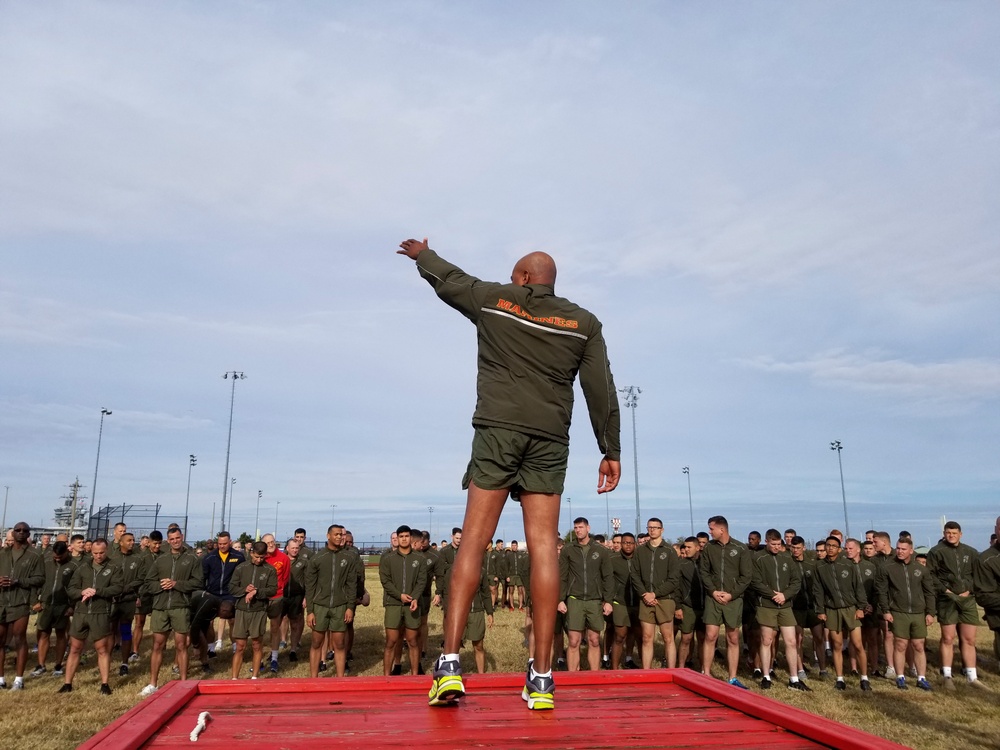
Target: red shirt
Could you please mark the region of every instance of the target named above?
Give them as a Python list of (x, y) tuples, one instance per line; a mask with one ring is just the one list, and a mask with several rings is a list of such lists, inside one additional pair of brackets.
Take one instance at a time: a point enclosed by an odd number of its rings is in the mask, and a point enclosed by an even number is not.
[(291, 571), (291, 560), (282, 550), (276, 549), (274, 553), (268, 556), (265, 561), (274, 567), (277, 573), (278, 583), (278, 592), (272, 599), (282, 598), (288, 583)]

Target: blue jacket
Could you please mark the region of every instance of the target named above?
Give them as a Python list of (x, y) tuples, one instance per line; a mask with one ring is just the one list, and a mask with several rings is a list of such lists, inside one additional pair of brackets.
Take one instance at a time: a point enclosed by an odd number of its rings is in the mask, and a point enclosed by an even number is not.
[(237, 566), (246, 560), (242, 552), (230, 548), (225, 564), (217, 550), (202, 558), (202, 563), (204, 578), (205, 590), (225, 601), (235, 601), (235, 597), (229, 591), (230, 580)]

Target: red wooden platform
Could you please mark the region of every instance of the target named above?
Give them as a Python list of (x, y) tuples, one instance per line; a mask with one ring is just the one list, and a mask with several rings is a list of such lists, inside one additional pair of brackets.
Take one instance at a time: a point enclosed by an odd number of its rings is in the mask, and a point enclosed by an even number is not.
[(347, 746), (368, 750), (414, 746), (425, 748), (486, 747), (567, 748), (686, 748), (729, 747), (787, 750), (802, 748), (836, 748), (844, 750), (887, 750), (903, 746), (687, 670), (662, 670), (558, 673), (555, 711), (530, 712), (520, 697), (523, 674), (468, 675), (465, 680), (468, 693), (459, 706), (431, 708), (425, 703), (429, 677), (285, 679), (171, 682), (80, 747), (89, 750), (192, 747), (190, 734), (204, 710), (212, 716), (196, 745), (212, 750), (232, 750), (235, 741), (252, 740), (254, 749), (279, 748), (302, 750)]

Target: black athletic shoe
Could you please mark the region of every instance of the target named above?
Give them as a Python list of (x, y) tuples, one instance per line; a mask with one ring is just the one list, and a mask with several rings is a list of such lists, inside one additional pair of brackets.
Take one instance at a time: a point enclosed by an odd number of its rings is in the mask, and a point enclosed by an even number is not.
[(319, 672), (323, 672), (327, 670), (327, 665), (325, 661), (321, 660), (318, 669)]
[(772, 680), (768, 678), (763, 678), (760, 682), (760, 686), (762, 690), (767, 690), (771, 689), (772, 685)]
[(810, 689), (803, 680), (798, 680), (794, 682), (789, 682), (788, 687), (791, 690), (806, 692), (812, 692), (811, 687)]
[(402, 675), (402, 671), (401, 664), (397, 664), (392, 667), (390, 674), (392, 676), (398, 676)]
[(334, 652), (331, 650), (326, 653), (326, 657), (325, 660), (328, 661), (333, 661), (334, 659)]
[(296, 652), (294, 651), (290, 651), (289, 654), (289, 662), (292, 663), (297, 663), (298, 661), (298, 657)]
[(422, 665), (423, 664), (418, 664), (418, 668), (417, 673), (419, 675), (424, 675), (425, 673), (424, 669)]
[(73, 688), (71, 684), (63, 684), (57, 692), (60, 693), (71, 693)]
[(201, 665), (203, 674), (209, 674), (213, 671), (211, 666), (209, 663), (205, 663)]
[(762, 679), (763, 673), (761, 669), (754, 669), (752, 675), (752, 680), (758, 681)]
[(119, 669), (119, 676), (124, 677), (129, 675), (129, 668), (127, 664), (122, 664)]
[(843, 680), (837, 680), (835, 687), (836, 690), (842, 691), (846, 690), (846, 682)]
[(860, 689), (863, 691), (871, 691), (872, 689), (871, 685), (869, 680), (865, 679), (860, 681)]
[(102, 683), (100, 687), (100, 695), (112, 695), (112, 690), (107, 683)]

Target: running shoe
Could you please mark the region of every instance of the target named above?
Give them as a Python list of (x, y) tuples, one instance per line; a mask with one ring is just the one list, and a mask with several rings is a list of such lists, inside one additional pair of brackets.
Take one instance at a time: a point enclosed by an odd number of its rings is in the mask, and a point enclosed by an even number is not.
[(807, 675), (806, 671), (804, 670), (799, 670), (797, 674), (799, 681), (802, 681), (806, 679)]
[[(391, 669), (390, 676), (398, 676), (402, 675), (402, 668), (401, 664), (395, 664)], [(328, 660), (332, 660), (332, 656), (328, 656)]]
[(433, 706), (446, 705), (456, 703), (465, 693), (460, 664), (458, 660), (446, 661), (442, 658), (438, 658), (434, 668), (432, 685), (428, 695), (428, 705)]
[(887, 666), (883, 675), (885, 679), (897, 679), (896, 672), (892, 666)]
[(943, 679), (943, 684), (946, 691), (955, 691), (955, 688), (953, 678), (949, 677)]
[(53, 671), (53, 676), (64, 676), (64, 668), (62, 664), (56, 664)]
[(838, 679), (835, 685), (835, 689), (839, 691), (846, 691), (846, 682), (842, 679)]
[(208, 658), (213, 659), (216, 657), (216, 651), (212, 648), (207, 649), (207, 654)]
[(158, 690), (157, 686), (149, 684), (140, 692), (140, 697), (147, 697), (153, 694)]
[(772, 680), (769, 678), (764, 678), (760, 680), (760, 685), (761, 689), (766, 690), (771, 689), (772, 685)]
[(72, 692), (72, 684), (63, 684), (57, 692), (60, 693), (67, 693)]
[(323, 672), (327, 670), (327, 665), (325, 661), (321, 660), (318, 669), (319, 672)]
[(788, 687), (791, 690), (806, 692), (812, 692), (811, 688), (808, 687), (801, 679), (795, 682), (789, 682)]
[(748, 690), (747, 686), (742, 683), (739, 679), (734, 677), (728, 680), (728, 684), (735, 687), (740, 688), (738, 689)]
[(899, 676), (896, 680), (896, 685), (898, 689), (903, 690), (907, 690), (908, 686), (906, 683), (904, 676)]
[(761, 680), (763, 676), (763, 673), (761, 669), (753, 669), (751, 680), (757, 681)]
[(129, 656), (128, 658), (128, 662), (131, 663), (135, 663), (139, 661), (139, 656), (136, 652), (132, 652)]
[(42, 665), (38, 665), (30, 674), (31, 677), (38, 677), (44, 674), (48, 670)]
[(551, 674), (547, 676), (531, 675), (531, 667), (529, 667), (526, 683), (522, 691), (522, 699), (526, 701), (529, 710), (554, 710), (554, 682)]
[(872, 688), (869, 679), (862, 679), (860, 682), (860, 690), (867, 692), (872, 690)]
[(276, 660), (271, 660), (270, 665), (270, 671), (273, 675), (278, 673), (278, 661)]
[(129, 672), (129, 668), (127, 664), (122, 664), (119, 669), (119, 676), (121, 677), (128, 676)]
[(917, 682), (917, 687), (925, 691), (932, 691), (932, 687), (926, 677), (920, 677)]
[(21, 678), (16, 678), (10, 688), (13, 691), (18, 691), (23, 690), (23, 682)]
[(968, 687), (977, 690), (987, 690), (987, 688), (982, 684), (978, 678), (973, 680), (968, 680), (967, 683)]
[(290, 651), (289, 654), (289, 662), (292, 663), (297, 663), (298, 661), (298, 657), (296, 652), (294, 651)]
[(561, 671), (566, 671), (567, 667), (567, 663), (565, 658), (559, 657), (556, 661), (556, 670)]
[(215, 642), (215, 645), (214, 650), (217, 652), (222, 650), (223, 644), (222, 640), (220, 639)]
[(102, 683), (100, 687), (100, 695), (112, 695), (112, 690), (107, 683)]

